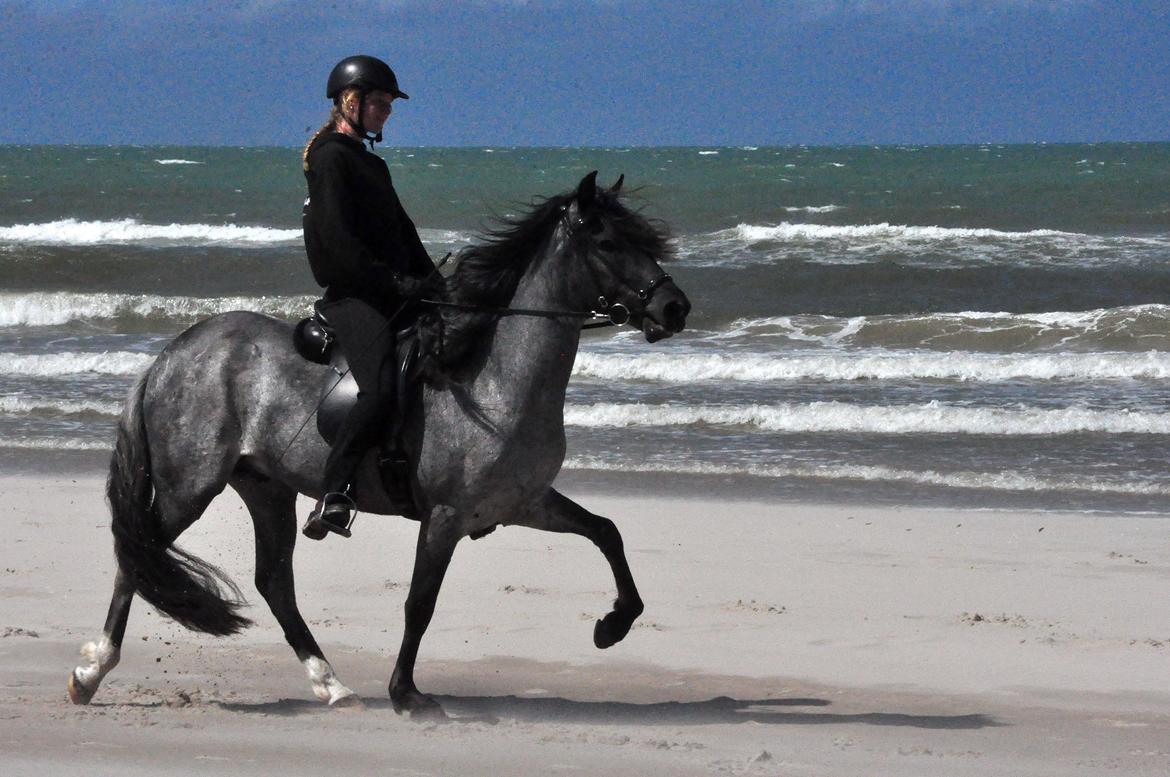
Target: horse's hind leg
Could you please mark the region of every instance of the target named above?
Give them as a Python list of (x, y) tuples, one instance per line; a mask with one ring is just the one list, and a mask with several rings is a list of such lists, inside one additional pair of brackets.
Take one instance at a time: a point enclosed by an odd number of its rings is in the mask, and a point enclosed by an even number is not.
[(256, 543), (256, 560), (255, 583), (284, 632), (286, 639), (305, 668), (316, 696), (334, 706), (343, 706), (361, 703), (359, 697), (339, 681), (304, 620), (296, 603), (292, 560), (297, 533), (295, 508), (296, 492), (276, 483), (249, 475), (236, 475), (230, 483), (243, 499), (253, 520)]
[(600, 649), (608, 648), (626, 636), (636, 618), (642, 614), (644, 606), (639, 595), (625, 556), (622, 537), (613, 522), (606, 518), (593, 514), (551, 488), (541, 506), (517, 524), (548, 531), (578, 534), (592, 541), (601, 551), (611, 566), (617, 589), (613, 610), (596, 623), (594, 631), (594, 644)]
[[(130, 579), (119, 569), (116, 574), (113, 593), (101, 639), (84, 644), (80, 651), (86, 661), (74, 669), (69, 678), (67, 688), (71, 701), (76, 704), (88, 704), (104, 678), (119, 662), (121, 648), (135, 591)], [(169, 542), (173, 541), (202, 515), (217, 491), (210, 488), (199, 494), (185, 494), (181, 497), (174, 497), (167, 489), (156, 493), (156, 505), (161, 526)]]
[(99, 641), (86, 643), (80, 651), (87, 662), (73, 669), (67, 686), (70, 699), (75, 704), (88, 704), (97, 690), (102, 680), (117, 664), (120, 658), (120, 651), (125, 632), (134, 591), (132, 586), (120, 570), (116, 576), (113, 594), (103, 632), (103, 636)]

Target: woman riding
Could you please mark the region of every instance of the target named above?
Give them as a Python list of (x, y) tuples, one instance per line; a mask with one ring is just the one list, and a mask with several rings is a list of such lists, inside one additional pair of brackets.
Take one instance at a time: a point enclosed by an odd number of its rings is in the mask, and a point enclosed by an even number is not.
[(394, 189), (386, 163), (371, 150), (380, 140), (395, 99), (407, 99), (390, 67), (377, 58), (361, 55), (344, 58), (329, 74), (326, 96), (334, 102), (330, 117), (304, 148), (303, 165), (309, 191), (303, 210), (304, 239), (313, 277), (326, 290), (317, 310), (329, 322), (359, 387), (358, 400), (343, 423), (329, 455), (323, 477), (324, 494), (301, 531), (311, 539), (323, 539), (330, 531), (348, 537), (353, 507), (350, 491), (355, 470), (367, 450), (382, 441), (394, 400), (394, 334), (418, 318), (421, 298), (437, 294), (442, 281)]

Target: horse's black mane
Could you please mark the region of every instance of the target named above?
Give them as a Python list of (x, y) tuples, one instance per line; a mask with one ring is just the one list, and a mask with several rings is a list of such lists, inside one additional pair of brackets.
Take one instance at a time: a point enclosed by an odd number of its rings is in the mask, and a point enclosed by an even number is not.
[[(488, 307), (505, 307), (515, 293), (518, 283), (577, 195), (576, 190), (533, 201), (526, 212), (511, 218), (501, 218), (497, 226), (486, 231), (479, 242), (460, 251), (453, 274), (446, 281), (447, 299), (455, 303)], [(591, 226), (605, 222), (610, 228), (607, 238), (616, 244), (608, 250), (619, 253), (643, 252), (661, 261), (671, 254), (668, 230), (664, 223), (647, 218), (625, 206), (617, 193), (598, 188), (595, 199), (586, 210), (587, 220), (583, 228), (574, 230), (573, 240), (582, 250), (592, 239)], [(497, 319), (496, 315), (445, 308), (440, 313), (442, 320), (442, 345), (434, 365), (445, 373), (465, 364), (483, 329)]]

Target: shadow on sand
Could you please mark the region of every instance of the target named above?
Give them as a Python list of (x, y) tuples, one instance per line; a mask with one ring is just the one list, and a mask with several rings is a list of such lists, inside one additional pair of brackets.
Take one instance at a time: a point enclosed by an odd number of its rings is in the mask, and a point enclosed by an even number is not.
[[(545, 722), (589, 724), (628, 724), (648, 726), (663, 725), (678, 726), (746, 723), (802, 725), (855, 724), (947, 730), (971, 730), (1005, 725), (984, 714), (944, 715), (927, 715), (892, 712), (838, 713), (793, 709), (805, 707), (828, 707), (831, 701), (814, 698), (791, 698), (745, 700), (721, 697), (700, 701), (652, 703), (645, 704), (579, 701), (556, 697), (536, 698), (509, 696), (471, 696), (437, 695), (435, 699), (441, 704), (452, 722), (494, 722), (505, 719), (536, 723)], [(215, 702), (220, 708), (233, 712), (288, 716), (331, 712), (319, 701), (284, 699), (267, 703)], [(365, 699), (365, 710), (392, 710), (390, 699)]]

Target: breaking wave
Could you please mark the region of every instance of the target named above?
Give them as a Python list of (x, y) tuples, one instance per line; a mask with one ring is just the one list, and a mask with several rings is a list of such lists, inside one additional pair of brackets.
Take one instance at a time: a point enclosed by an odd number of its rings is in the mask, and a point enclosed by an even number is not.
[(121, 413), (122, 407), (119, 403), (89, 400), (85, 401), (52, 400), (40, 398), (32, 399), (21, 396), (0, 396), (0, 413), (15, 415), (84, 415), (117, 416)]
[(896, 261), (901, 264), (928, 263), (933, 266), (1003, 265), (1044, 266), (1072, 264), (1083, 266), (1115, 265), (1119, 261), (1132, 264), (1163, 258), (1170, 249), (1170, 234), (1109, 236), (1045, 229), (1010, 231), (993, 229), (889, 224), (834, 225), (785, 222), (773, 225), (739, 223), (735, 227), (679, 238), (678, 250), (680, 261), (693, 266), (733, 266), (795, 261), (834, 265)]
[(1068, 312), (1018, 313), (973, 311), (953, 313), (900, 314), (846, 317), (807, 314), (734, 320), (725, 331), (716, 333), (704, 339), (719, 343), (757, 340), (817, 345), (832, 348), (851, 346), (899, 348), (913, 347), (1011, 352), (1045, 349), (1114, 350), (1170, 350), (1170, 305), (1151, 304)]
[(864, 406), (830, 401), (800, 404), (714, 406), (686, 406), (604, 403), (565, 407), (566, 425), (585, 427), (656, 427), (710, 425), (749, 427), (761, 431), (789, 433), (931, 434), (999, 435), (1059, 435), (1093, 433), (1116, 434), (1170, 434), (1170, 414), (1096, 410), (1078, 407), (1055, 409), (1027, 408), (1013, 409), (953, 406), (937, 402), (907, 406)]
[(26, 354), (0, 353), (0, 372), (5, 374), (38, 377), (51, 377), (89, 373), (107, 375), (136, 375), (147, 369), (156, 358), (155, 354), (132, 352), (108, 352), (102, 353), (65, 352), (52, 354)]
[(653, 473), (810, 479), (833, 481), (858, 481), (876, 483), (901, 483), (952, 488), (1015, 492), (1081, 492), (1105, 494), (1156, 496), (1170, 495), (1170, 487), (1156, 483), (1095, 481), (1087, 479), (1040, 478), (1013, 472), (957, 472), (917, 471), (875, 466), (855, 465), (811, 465), (720, 464), (705, 462), (676, 461), (668, 462), (620, 462), (592, 457), (575, 457), (565, 460), (565, 469)]
[(92, 451), (107, 451), (113, 448), (112, 443), (74, 438), (12, 438), (0, 440), (0, 449), (47, 450)]
[(1152, 351), (1141, 353), (1035, 353), (1022, 355), (958, 352), (871, 351), (858, 353), (715, 354), (641, 355), (579, 353), (573, 370), (577, 377), (613, 381), (654, 381), (672, 383), (689, 383), (699, 381), (741, 381), (748, 382), (793, 381), (930, 380), (970, 382), (1000, 382), (1012, 380), (1079, 381), (1126, 379), (1164, 380), (1170, 377), (1170, 352)]
[(241, 247), (258, 247), (299, 242), (302, 238), (302, 229), (282, 229), (259, 226), (193, 224), (150, 224), (131, 219), (108, 221), (86, 221), (70, 218), (56, 221), (0, 227), (0, 243), (70, 246), (120, 245), (143, 244), (162, 246), (190, 246), (227, 245)]
[(0, 293), (0, 326), (56, 326), (71, 322), (131, 318), (156, 318), (194, 320), (233, 310), (249, 310), (285, 318), (307, 315), (314, 298), (310, 296), (283, 297), (243, 296), (204, 298), (172, 296), (122, 294), (86, 294), (63, 292), (39, 292), (23, 294)]

